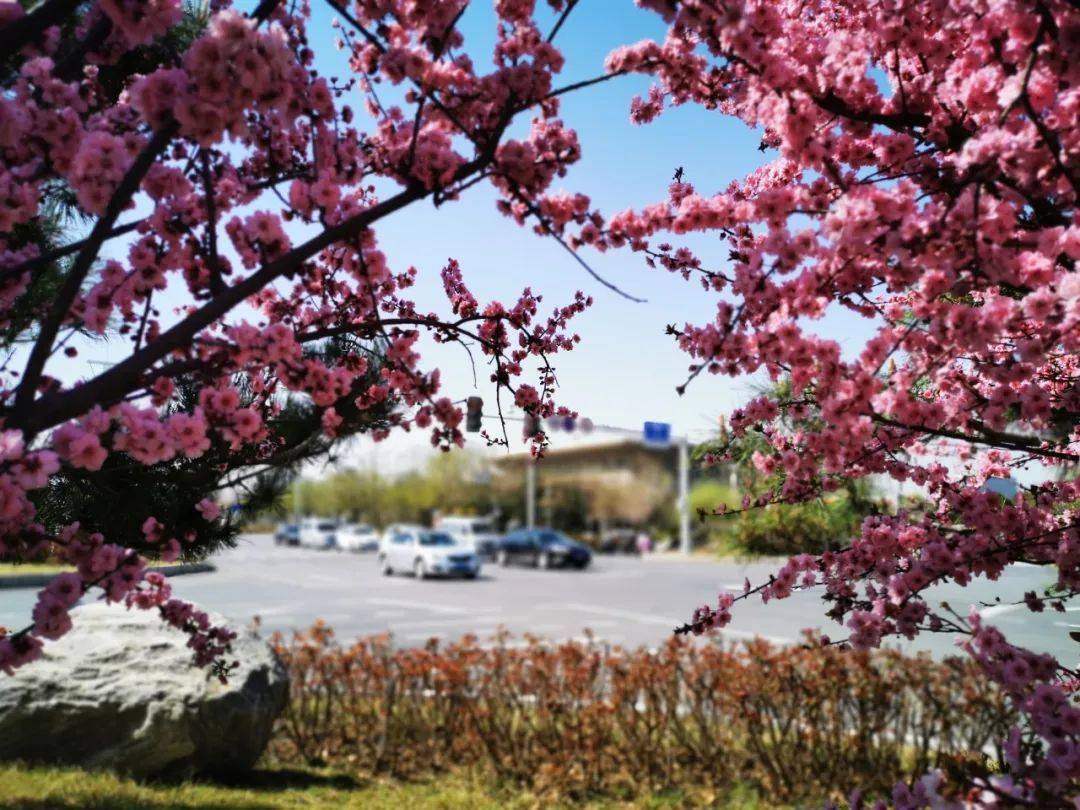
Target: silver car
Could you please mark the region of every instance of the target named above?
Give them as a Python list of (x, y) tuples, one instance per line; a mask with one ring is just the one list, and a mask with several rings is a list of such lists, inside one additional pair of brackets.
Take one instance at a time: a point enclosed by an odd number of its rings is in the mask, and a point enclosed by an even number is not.
[(475, 579), (480, 573), (481, 563), (477, 553), (456, 543), (451, 535), (442, 531), (410, 527), (391, 527), (385, 535), (380, 551), (379, 561), (384, 574), (389, 576), (395, 573), (412, 573), (418, 580), (434, 576), (457, 577)]

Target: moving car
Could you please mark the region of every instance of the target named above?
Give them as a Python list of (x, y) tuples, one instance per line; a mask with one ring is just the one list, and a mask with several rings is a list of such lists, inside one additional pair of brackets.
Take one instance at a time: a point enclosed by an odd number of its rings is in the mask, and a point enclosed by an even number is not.
[(524, 561), (542, 569), (565, 566), (583, 569), (589, 565), (592, 555), (588, 548), (582, 544), (553, 529), (547, 528), (526, 529), (522, 528), (507, 534), (499, 543), (496, 558), (498, 563), (504, 566), (516, 561)]
[(374, 551), (379, 548), (379, 538), (374, 528), (366, 524), (346, 523), (338, 527), (335, 534), (338, 547), (344, 550), (355, 552), (365, 552)]
[(382, 571), (387, 576), (397, 573), (412, 573), (418, 580), (433, 576), (458, 576), (474, 580), (480, 572), (481, 561), (475, 552), (456, 543), (451, 535), (445, 532), (415, 527), (399, 527), (389, 529), (381, 546), (379, 559)]
[(299, 525), (292, 523), (282, 523), (278, 525), (274, 535), (274, 541), (276, 545), (293, 546), (297, 546), (300, 544), (299, 533)]
[(474, 551), (482, 557), (493, 558), (498, 546), (499, 536), (491, 519), (482, 517), (447, 516), (439, 519), (435, 528), (451, 534), (459, 544)]
[(299, 532), (299, 545), (304, 547), (322, 549), (337, 548), (337, 543), (336, 533), (338, 526), (335, 521), (324, 518), (307, 518), (300, 523)]

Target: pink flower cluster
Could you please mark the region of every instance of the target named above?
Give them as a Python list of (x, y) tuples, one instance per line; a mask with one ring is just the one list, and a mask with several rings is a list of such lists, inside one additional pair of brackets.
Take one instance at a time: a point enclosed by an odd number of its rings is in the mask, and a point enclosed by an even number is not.
[[(394, 429), (430, 431), (433, 444), (446, 449), (464, 442), (458, 392), (444, 391), (439, 371), (422, 366), (424, 340), (476, 346), (492, 366), (489, 382), (542, 416), (557, 413), (550, 357), (578, 344), (568, 322), (592, 303), (583, 293), (541, 315), (539, 295), (528, 289), (510, 303), (477, 300), (452, 260), (442, 274), (450, 315), (420, 311), (406, 295), (419, 271), (393, 268), (378, 246), (377, 222), (429, 198), (441, 206), (478, 181), (493, 183), (501, 212), (540, 228), (592, 222), (587, 196), (549, 190), (581, 155), (576, 135), (559, 117), (561, 97), (554, 84), (564, 58), (534, 17), (535, 3), (499, 0), (496, 40), (488, 59), (467, 52), (459, 23), (466, 1), (358, 0), (333, 26), (349, 60), (350, 76), (321, 76), (315, 55), (322, 40), (308, 34), (309, 3), (258, 3), (243, 15), (226, 0), (210, 2), (208, 24), (183, 53), (145, 70), (152, 46), (182, 18), (180, 0), (104, 0), (56, 7), (69, 16), (43, 31), (21, 24), (22, 10), (0, 6), (0, 26), (13, 41), (10, 75), (0, 105), (0, 320), (31, 348), (12, 357), (0, 391), (0, 554), (28, 559), (51, 551), (78, 572), (42, 592), (30, 626), (0, 638), (0, 669), (8, 672), (38, 656), (42, 643), (67, 631), (72, 600), (93, 589), (135, 608), (155, 610), (188, 633), (199, 662), (220, 664), (230, 636), (175, 598), (130, 544), (160, 560), (196, 555), (221, 526), (221, 507), (202, 490), (185, 516), (135, 515), (136, 538), (103, 536), (100, 525), (47, 526), (30, 496), (60, 475), (93, 483), (142, 465), (152, 477), (200, 458), (226, 478), (236, 469), (272, 464), (290, 441), (281, 413), (297, 401), (311, 407), (324, 435), (335, 438), (365, 428), (378, 440)], [(78, 212), (91, 222), (84, 237), (54, 246), (28, 235), (54, 189), (71, 188)], [(83, 352), (86, 332), (109, 337), (113, 364), (75, 381), (57, 361)], [(70, 277), (56, 295), (42, 295), (41, 276), (60, 256)], [(527, 115), (532, 126), (513, 139), (507, 135), (515, 119)]]
[[(730, 419), (735, 442), (753, 429), (766, 439), (752, 463), (777, 489), (743, 505), (751, 509), (821, 497), (852, 477), (885, 476), (917, 488), (927, 501), (919, 512), (869, 518), (840, 551), (794, 559), (752, 594), (781, 599), (797, 588), (821, 586), (856, 647), (874, 647), (890, 636), (949, 630), (963, 635), (988, 676), (1010, 692), (1026, 714), (1025, 741), (1001, 779), (983, 785), (985, 801), (1047, 806), (1074, 794), (1080, 773), (1066, 666), (1018, 649), (974, 616), (968, 620), (929, 607), (923, 592), (934, 584), (998, 578), (1018, 560), (1050, 567), (1061, 597), (1015, 596), (1032, 611), (1058, 607), (1080, 591), (1080, 533), (1075, 482), (1058, 480), (1061, 467), (1080, 462), (1080, 285), (1075, 271), (1080, 235), (1080, 79), (1073, 55), (1080, 14), (1070, 3), (896, 2), (885, 13), (844, 2), (801, 4), (746, 0), (722, 4), (687, 0), (647, 4), (669, 23), (667, 38), (623, 47), (609, 56), (608, 71), (649, 74), (655, 83), (630, 109), (631, 119), (646, 124), (675, 106), (693, 104), (733, 116), (760, 130), (767, 161), (743, 180), (715, 193), (700, 192), (680, 174), (659, 203), (606, 216), (582, 212), (554, 220), (574, 244), (643, 252), (648, 263), (699, 281), (703, 290), (718, 295), (714, 319), (672, 330), (697, 374), (767, 374), (784, 393), (755, 398)], [(964, 788), (940, 779), (898, 790), (894, 802), (909, 807), (949, 801)], [(816, 334), (819, 318), (846, 311), (869, 337), (859, 345)], [(990, 477), (1008, 478), (1025, 465), (1036, 480), (1008, 503), (984, 485)], [(674, 234), (715, 234), (724, 244), (718, 260), (666, 241)], [(690, 629), (712, 627), (723, 611), (696, 611)]]
[(128, 47), (147, 45), (182, 19), (181, 0), (99, 0), (98, 6), (109, 18), (122, 35)]

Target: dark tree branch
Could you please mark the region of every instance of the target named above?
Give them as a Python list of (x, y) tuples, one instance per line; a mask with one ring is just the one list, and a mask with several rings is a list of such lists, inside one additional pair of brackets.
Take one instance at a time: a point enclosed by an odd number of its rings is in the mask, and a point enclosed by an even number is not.
[[(188, 348), (196, 335), (250, 296), (280, 276), (296, 269), (314, 255), (338, 242), (354, 237), (380, 219), (430, 195), (434, 191), (414, 184), (392, 197), (326, 230), (266, 265), (248, 277), (228, 287), (220, 294), (158, 337), (151, 343), (96, 377), (68, 391), (51, 394), (36, 402), (32, 410), (23, 411), (8, 420), (8, 426), (21, 428), (27, 436), (33, 436), (42, 430), (84, 413), (96, 403), (112, 403), (126, 395), (155, 363), (177, 350)], [(460, 167), (453, 178), (455, 182), (482, 168), (487, 159), (479, 158)]]
[(48, 28), (60, 24), (77, 10), (81, 0), (46, 0), (29, 13), (0, 29), (0, 53), (14, 55), (24, 47), (32, 43)]
[(170, 122), (155, 133), (134, 161), (110, 200), (105, 212), (98, 220), (67, 275), (48, 316), (41, 326), (40, 333), (29, 358), (15, 396), (15, 414), (24, 414), (34, 401), (36, 391), (56, 337), (96, 258), (102, 245), (110, 233), (116, 220), (131, 200), (146, 173), (171, 141), (178, 128), (176, 122)]

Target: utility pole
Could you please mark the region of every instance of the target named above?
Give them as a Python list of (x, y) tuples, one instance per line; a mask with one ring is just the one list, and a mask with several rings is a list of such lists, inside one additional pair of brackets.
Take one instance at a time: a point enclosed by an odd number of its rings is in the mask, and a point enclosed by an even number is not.
[(688, 440), (686, 436), (681, 436), (676, 439), (678, 456), (678, 499), (677, 503), (679, 515), (679, 530), (680, 552), (688, 556), (691, 552), (690, 511), (689, 484), (689, 453)]
[(526, 528), (531, 529), (535, 527), (536, 521), (536, 461), (531, 456), (525, 460), (526, 470), (526, 479), (525, 494)]

